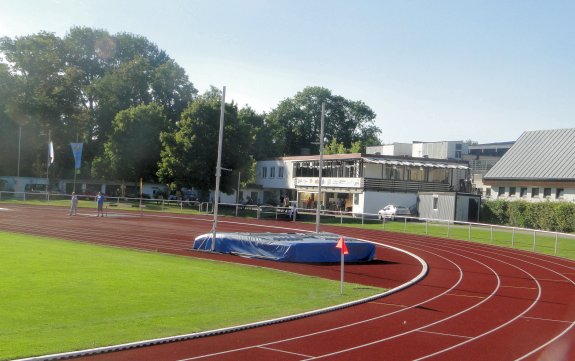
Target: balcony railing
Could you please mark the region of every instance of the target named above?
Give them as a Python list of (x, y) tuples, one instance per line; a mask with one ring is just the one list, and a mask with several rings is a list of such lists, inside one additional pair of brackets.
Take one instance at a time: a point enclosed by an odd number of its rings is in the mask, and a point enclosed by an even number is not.
[(450, 185), (447, 183), (420, 182), (416, 181), (394, 180), (371, 178), (364, 178), (364, 190), (380, 191), (403, 192), (415, 193), (420, 192), (445, 192), (450, 191)]

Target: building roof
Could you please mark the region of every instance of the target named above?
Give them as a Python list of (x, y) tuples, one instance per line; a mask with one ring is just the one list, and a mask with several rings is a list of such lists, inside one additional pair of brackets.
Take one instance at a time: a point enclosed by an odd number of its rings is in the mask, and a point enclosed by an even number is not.
[(500, 180), (575, 180), (575, 128), (549, 130), (531, 131), (525, 131), (516, 142), (488, 172), (483, 179)]

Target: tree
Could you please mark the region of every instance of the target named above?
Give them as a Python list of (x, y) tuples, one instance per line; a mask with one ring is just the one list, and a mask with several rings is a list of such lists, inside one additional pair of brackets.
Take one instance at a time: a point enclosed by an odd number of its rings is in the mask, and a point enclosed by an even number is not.
[(378, 136), (381, 132), (374, 124), (375, 114), (364, 102), (348, 100), (340, 96), (333, 95), (328, 89), (320, 87), (308, 87), (291, 98), (285, 99), (269, 115), (270, 124), (274, 130), (274, 140), (278, 143), (283, 154), (288, 155), (300, 154), (303, 149), (309, 149), (313, 152), (318, 152), (318, 140), (320, 131), (321, 113), (321, 104), (325, 102), (325, 111), (324, 135), (327, 140), (336, 139), (347, 148), (351, 148), (352, 143), (360, 140), (367, 144), (379, 144)]
[[(44, 32), (23, 37), (0, 39), (0, 52), (3, 56), (0, 60), (0, 80), (9, 84), (8, 93), (0, 102), (0, 127), (13, 137), (20, 124), (24, 125), (22, 135), (23, 165), (27, 165), (25, 175), (36, 176), (45, 175), (47, 135), (49, 131), (55, 146), (56, 160), (50, 171), (54, 176), (73, 176), (73, 163), (69, 143), (77, 140), (84, 143), (84, 171), (92, 168), (91, 163), (94, 158), (104, 159), (105, 145), (113, 131), (113, 121), (118, 113), (132, 107), (153, 103), (160, 104), (168, 121), (165, 127), (174, 129), (182, 111), (194, 97), (197, 92), (181, 67), (164, 52), (144, 37), (125, 33), (111, 35), (104, 30), (73, 26), (62, 40), (52, 33)], [(16, 165), (15, 159), (8, 159), (7, 163)], [(83, 177), (91, 177), (86, 171)]]
[[(217, 159), (220, 116), (221, 93), (217, 89), (213, 88), (197, 98), (184, 112), (175, 132), (163, 132), (161, 136), (162, 146), (161, 159), (157, 175), (162, 182), (170, 185), (172, 189), (177, 189), (183, 186), (191, 186), (201, 191), (206, 192), (215, 188), (215, 174)], [(233, 104), (226, 104), (221, 166), (228, 169), (239, 170), (248, 169), (250, 165), (249, 151), (251, 142), (251, 126), (239, 119), (237, 105)], [(235, 186), (235, 178), (223, 170), (220, 187), (223, 192), (231, 193)]]
[(118, 113), (115, 118), (112, 127), (112, 132), (104, 146), (105, 150), (103, 155), (95, 158), (93, 165), (94, 169), (93, 173), (101, 178), (116, 179), (128, 179), (136, 181), (141, 177), (147, 181), (155, 181), (161, 148), (160, 133), (166, 129), (167, 120), (163, 112), (162, 107), (154, 103), (133, 107)]

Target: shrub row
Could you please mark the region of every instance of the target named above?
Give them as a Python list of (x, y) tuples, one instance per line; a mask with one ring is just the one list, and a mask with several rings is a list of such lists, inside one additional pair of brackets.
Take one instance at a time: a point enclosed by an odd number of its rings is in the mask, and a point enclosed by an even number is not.
[(529, 202), (521, 200), (516, 201), (496, 200), (488, 200), (482, 202), (481, 213), (481, 222), (486, 223), (552, 231), (556, 231), (569, 233), (575, 231), (575, 203), (563, 202)]

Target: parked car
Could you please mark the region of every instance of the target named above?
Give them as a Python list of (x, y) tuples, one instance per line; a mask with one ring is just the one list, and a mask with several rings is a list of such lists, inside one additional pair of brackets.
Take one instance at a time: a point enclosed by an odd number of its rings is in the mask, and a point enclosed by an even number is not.
[(393, 220), (398, 216), (411, 216), (411, 212), (408, 207), (393, 205), (388, 205), (378, 211), (378, 218), (381, 220), (385, 219), (389, 219)]

